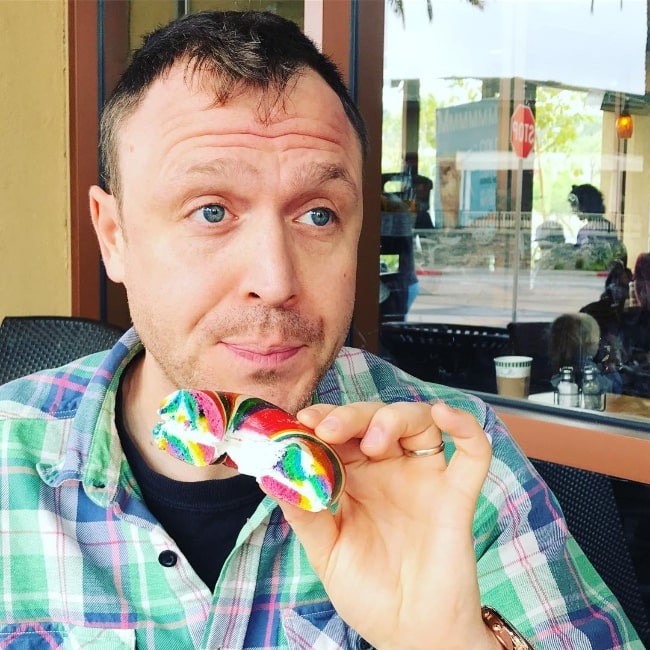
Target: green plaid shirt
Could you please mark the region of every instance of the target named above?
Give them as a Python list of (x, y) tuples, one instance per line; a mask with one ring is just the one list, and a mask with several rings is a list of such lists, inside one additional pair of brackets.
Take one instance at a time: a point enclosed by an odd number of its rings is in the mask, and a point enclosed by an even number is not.
[[(116, 394), (122, 371), (142, 346), (132, 330), (112, 350), (6, 384), (0, 391), (0, 649), (102, 648), (205, 649), (355, 649), (369, 646), (339, 618), (279, 509), (267, 497), (240, 533), (212, 594), (199, 579), (174, 542), (146, 508), (120, 446), (114, 419)], [(477, 399), (457, 391), (415, 380), (383, 361), (359, 350), (344, 349), (318, 388), (314, 400), (336, 404), (378, 399), (385, 402), (441, 399), (472, 412), (481, 421), (493, 445), (494, 457), (476, 512), (474, 534), (482, 601), (498, 609), (535, 647), (572, 649), (643, 648), (620, 608), (567, 531), (557, 504), (491, 409)]]

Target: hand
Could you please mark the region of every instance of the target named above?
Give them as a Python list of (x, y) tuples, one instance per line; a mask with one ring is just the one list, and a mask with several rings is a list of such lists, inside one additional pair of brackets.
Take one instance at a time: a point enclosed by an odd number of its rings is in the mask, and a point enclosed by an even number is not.
[[(500, 648), (499, 644), (481, 620), (472, 527), (476, 503), (490, 463), (491, 447), (479, 423), (467, 412), (455, 410), (440, 402), (432, 405), (425, 403), (359, 403), (345, 406), (315, 405), (298, 412), (298, 418), (338, 451), (347, 469), (346, 487), (334, 516), (328, 510), (313, 514), (283, 503), (279, 503), (340, 616), (376, 648), (392, 650), (426, 648)], [(443, 454), (415, 458), (405, 455), (405, 450), (433, 448), (441, 442), (441, 429), (451, 436), (456, 447), (448, 467)]]

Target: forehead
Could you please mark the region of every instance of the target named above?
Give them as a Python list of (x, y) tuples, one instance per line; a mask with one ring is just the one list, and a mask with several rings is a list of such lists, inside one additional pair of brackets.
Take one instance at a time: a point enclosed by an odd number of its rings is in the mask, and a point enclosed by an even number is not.
[(119, 164), (147, 150), (151, 153), (164, 155), (185, 140), (208, 145), (211, 137), (216, 146), (229, 146), (229, 134), (239, 138), (249, 136), (257, 141), (255, 146), (274, 145), (284, 139), (303, 139), (308, 146), (345, 150), (361, 167), (361, 145), (357, 134), (345, 113), (340, 99), (316, 72), (308, 69), (297, 75), (280, 95), (274, 88), (266, 92), (240, 85), (224, 103), (216, 102), (216, 80), (205, 73), (188, 74), (186, 65), (176, 64), (168, 74), (153, 83), (134, 112), (125, 120), (118, 138)]

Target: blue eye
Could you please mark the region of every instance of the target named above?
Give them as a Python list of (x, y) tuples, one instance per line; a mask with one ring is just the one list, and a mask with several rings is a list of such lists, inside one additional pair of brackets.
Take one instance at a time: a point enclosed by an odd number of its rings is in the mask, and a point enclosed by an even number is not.
[(322, 207), (310, 209), (299, 221), (308, 221), (315, 225), (320, 227), (328, 225), (329, 223), (333, 221), (334, 215), (330, 209)]
[(203, 219), (209, 223), (217, 223), (221, 222), (224, 218), (226, 214), (226, 210), (222, 205), (216, 204), (212, 204), (204, 206), (198, 210)]

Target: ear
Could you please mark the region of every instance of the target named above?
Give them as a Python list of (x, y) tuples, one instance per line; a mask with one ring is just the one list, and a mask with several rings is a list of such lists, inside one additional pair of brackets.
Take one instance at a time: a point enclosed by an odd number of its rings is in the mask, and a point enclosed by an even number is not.
[(90, 188), (89, 193), (90, 210), (92, 222), (97, 236), (104, 265), (109, 278), (115, 282), (122, 283), (124, 278), (124, 238), (119, 211), (115, 197), (96, 185)]

